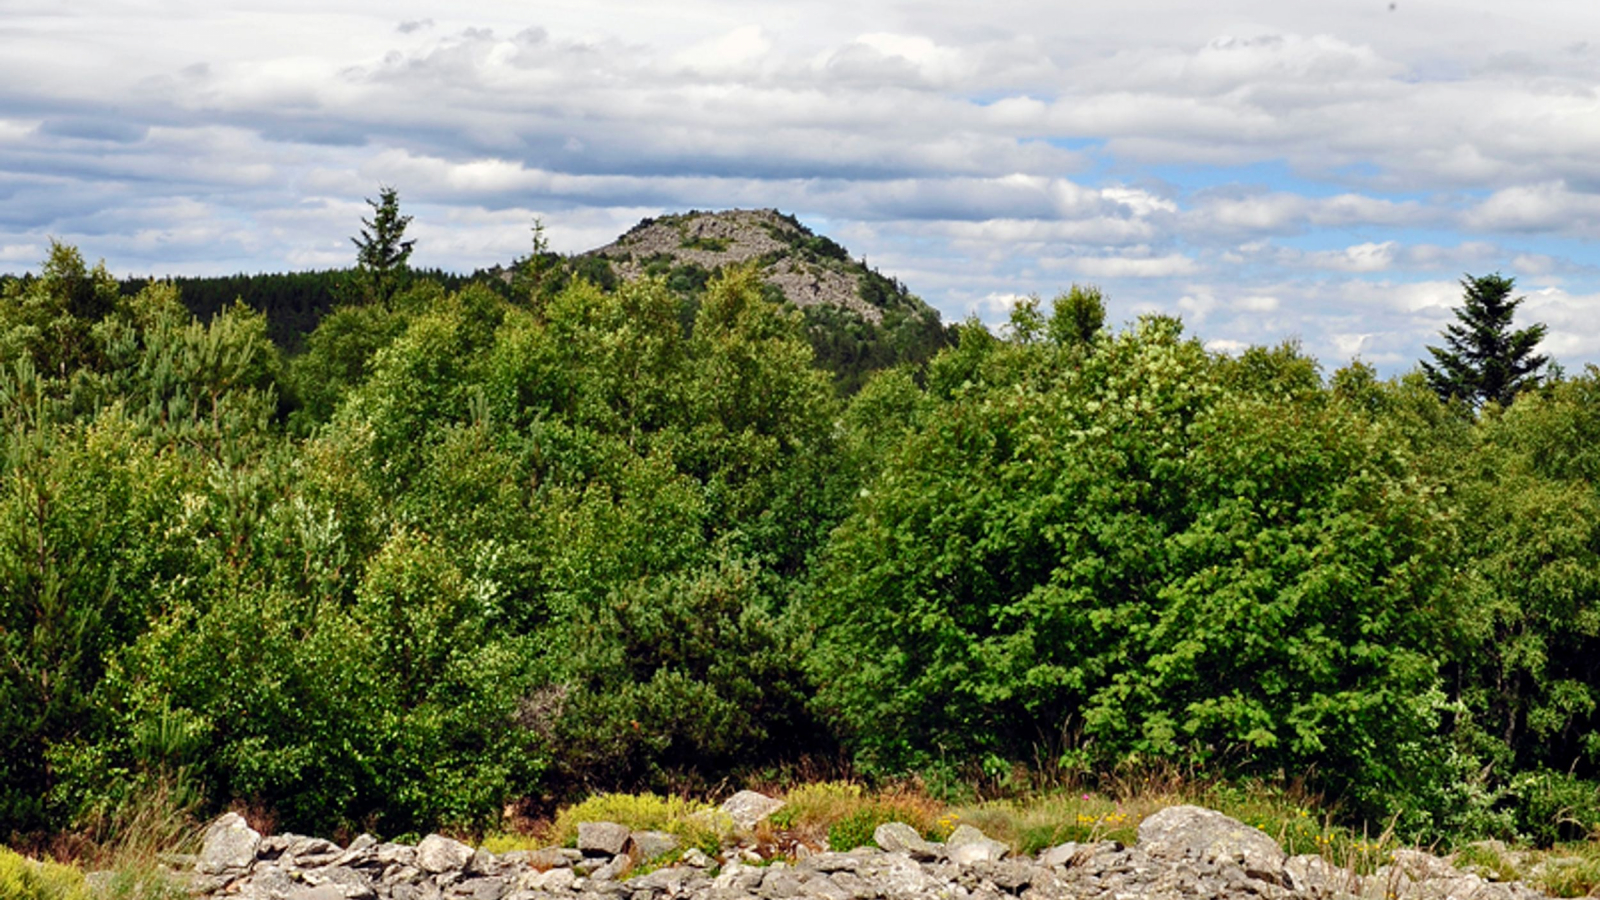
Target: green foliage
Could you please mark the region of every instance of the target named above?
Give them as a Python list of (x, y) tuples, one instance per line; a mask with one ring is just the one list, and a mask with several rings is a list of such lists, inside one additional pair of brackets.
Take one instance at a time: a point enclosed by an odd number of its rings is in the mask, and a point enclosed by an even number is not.
[(1544, 770), (1521, 772), (1511, 780), (1509, 793), (1514, 805), (1519, 836), (1541, 847), (1549, 847), (1559, 841), (1582, 840), (1600, 832), (1600, 785), (1567, 773)]
[[(861, 287), (882, 321), (826, 307), (784, 308), (751, 266), (712, 273), (659, 260), (662, 277), (615, 285), (607, 261), (555, 263), (536, 243), (537, 282), (417, 283), (373, 303), (334, 309), (286, 361), (269, 314), (219, 300), (202, 321), (172, 282), (125, 290), (70, 248), (54, 244), (39, 277), (6, 281), (0, 300), (0, 833), (114, 821), (161, 791), (201, 814), (244, 801), (300, 831), (480, 829), (512, 801), (569, 795), (572, 788), (706, 785), (807, 754), (847, 753), (867, 776), (981, 770), (1006, 790), (1018, 760), (1049, 759), (1060, 777), (1152, 764), (1247, 778), (1303, 773), (1352, 817), (1389, 823), (1404, 837), (1582, 838), (1600, 819), (1600, 449), (1600, 369), (1552, 382), (1467, 417), (1443, 404), (1423, 372), (1384, 382), (1359, 362), (1327, 375), (1292, 342), (1220, 357), (1159, 316), (1111, 334), (1097, 289), (1019, 305), (1003, 337), (972, 321), (946, 332), (898, 283), (873, 273)], [(847, 846), (890, 817), (939, 833), (929, 803), (853, 792), (847, 785), (797, 794), (779, 823)], [(966, 811), (1022, 845), (1132, 827), (1095, 804)], [(1366, 853), (1351, 832), (1248, 796), (1236, 808), (1298, 849)], [(789, 245), (817, 266), (844, 262), (806, 231)]]
[(895, 447), (829, 546), (813, 610), (820, 633), (813, 664), (820, 707), (843, 731), (863, 765), (896, 769), (942, 752), (1026, 755), (1037, 737), (1072, 729), (1107, 762), (1129, 753), (1261, 769), (1322, 767), (1330, 783), (1380, 805), (1427, 771), (1442, 704), (1432, 653), (1439, 640), (1429, 605), (1442, 568), (1426, 498), (1376, 430), (1320, 399), (1224, 392), (1222, 366), (1168, 320), (1150, 319), (1083, 356), (1069, 347), (1039, 343), (1045, 324), (1023, 308), (1006, 345), (970, 341), (934, 364), (929, 388), (952, 390), (952, 399)]
[(710, 237), (702, 235), (685, 237), (680, 244), (681, 248), (703, 250), (711, 252), (721, 252), (726, 251), (730, 243), (729, 239), (725, 238)]
[(1547, 333), (1546, 325), (1539, 324), (1512, 331), (1512, 317), (1525, 298), (1511, 298), (1515, 279), (1496, 274), (1463, 278), (1464, 304), (1454, 310), (1460, 323), (1445, 327), (1445, 348), (1429, 347), (1434, 363), (1421, 363), (1430, 384), (1443, 400), (1458, 399), (1475, 408), (1491, 401), (1508, 407), (1519, 393), (1540, 383), (1539, 371), (1549, 361), (1547, 356), (1532, 353)]
[(1090, 345), (1102, 329), (1106, 313), (1103, 296), (1098, 288), (1093, 286), (1081, 286), (1074, 284), (1068, 293), (1059, 296), (1053, 301), (1052, 312), (1048, 325), (1048, 331), (1052, 340), (1061, 345)]
[(580, 822), (613, 822), (635, 830), (663, 831), (677, 835), (693, 846), (711, 842), (720, 851), (720, 837), (731, 833), (733, 824), (710, 804), (677, 796), (664, 796), (646, 792), (634, 794), (610, 793), (597, 794), (577, 804), (564, 807), (556, 814), (550, 837), (558, 845), (575, 846)]
[(4, 847), (0, 847), (0, 896), (13, 900), (88, 900), (92, 895), (82, 873), (71, 867), (47, 861), (41, 862), (25, 858)]
[(729, 561), (723, 567), (645, 584), (578, 612), (567, 629), (559, 669), (565, 707), (556, 733), (563, 763), (577, 782), (670, 784), (662, 775), (727, 770), (754, 759), (769, 759), (816, 748), (816, 732), (805, 712), (805, 690), (797, 662), (797, 640), (779, 622), (750, 565)]

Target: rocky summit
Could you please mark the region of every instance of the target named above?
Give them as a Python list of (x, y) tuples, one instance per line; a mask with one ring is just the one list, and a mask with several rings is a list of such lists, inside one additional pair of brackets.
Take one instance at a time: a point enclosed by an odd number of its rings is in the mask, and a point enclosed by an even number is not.
[(1009, 847), (968, 826), (958, 827), (945, 843), (929, 841), (898, 822), (878, 827), (875, 846), (837, 853), (799, 848), (792, 859), (762, 859), (748, 830), (782, 804), (744, 792), (736, 799), (744, 837), (714, 857), (695, 847), (682, 852), (672, 834), (632, 831), (615, 823), (582, 823), (576, 847), (494, 854), (439, 835), (430, 835), (414, 846), (382, 843), (363, 835), (344, 848), (324, 840), (290, 835), (263, 837), (232, 813), (212, 823), (190, 876), (196, 895), (239, 900), (708, 900), (1008, 900), (1134, 900), (1138, 898), (1310, 898), (1314, 900), (1531, 900), (1545, 896), (1525, 885), (1490, 882), (1425, 853), (1401, 850), (1390, 865), (1364, 877), (1316, 856), (1288, 856), (1266, 835), (1218, 812), (1191, 806), (1172, 807), (1150, 816), (1141, 825), (1135, 847), (1109, 841), (1061, 844), (1033, 856), (1011, 855)]
[[(737, 209), (717, 212), (694, 211), (643, 220), (612, 243), (584, 254), (606, 260), (620, 278), (627, 280), (649, 274), (665, 274), (685, 265), (710, 273), (731, 265), (754, 264), (762, 279), (798, 308), (829, 306), (848, 311), (873, 324), (881, 323), (887, 310), (932, 315), (931, 309), (891, 280), (879, 276), (829, 238), (814, 233), (793, 217), (771, 209)], [(874, 278), (888, 289), (874, 291)]]

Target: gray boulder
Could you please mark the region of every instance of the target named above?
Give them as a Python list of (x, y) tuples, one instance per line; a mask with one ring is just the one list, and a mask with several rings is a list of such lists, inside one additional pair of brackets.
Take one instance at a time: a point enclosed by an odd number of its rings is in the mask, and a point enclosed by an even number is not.
[(957, 826), (945, 842), (946, 850), (950, 860), (958, 865), (969, 866), (982, 862), (993, 862), (1002, 859), (1009, 851), (1009, 847), (1005, 844), (987, 837), (979, 830), (969, 825), (962, 824)]
[(643, 863), (657, 859), (677, 849), (680, 845), (679, 839), (670, 833), (658, 831), (633, 831), (630, 837), (632, 854), (637, 861)]
[(783, 801), (752, 791), (744, 790), (736, 793), (721, 805), (720, 811), (730, 819), (738, 829), (751, 830), (757, 824), (785, 805)]
[(1043, 866), (1053, 868), (1071, 866), (1076, 859), (1081, 848), (1077, 842), (1067, 842), (1042, 851), (1039, 856), (1039, 863)]
[(1218, 812), (1190, 805), (1165, 808), (1144, 820), (1139, 827), (1140, 848), (1154, 858), (1171, 861), (1190, 860), (1215, 865), (1232, 862), (1252, 878), (1280, 885), (1286, 884), (1284, 864), (1287, 856), (1275, 841), (1259, 830)]
[(475, 854), (473, 848), (458, 841), (435, 834), (430, 834), (417, 844), (415, 865), (424, 870), (436, 874), (457, 871), (465, 867)]
[(243, 872), (253, 864), (262, 840), (261, 835), (249, 826), (243, 817), (231, 811), (216, 819), (206, 830), (202, 849), (195, 870), (202, 875), (212, 875)]
[(944, 848), (926, 840), (910, 825), (902, 822), (886, 822), (876, 827), (873, 837), (875, 843), (885, 851), (907, 853), (916, 859), (929, 860), (942, 857)]
[(581, 822), (578, 826), (577, 848), (587, 856), (615, 856), (624, 852), (631, 833), (626, 826), (610, 822)]

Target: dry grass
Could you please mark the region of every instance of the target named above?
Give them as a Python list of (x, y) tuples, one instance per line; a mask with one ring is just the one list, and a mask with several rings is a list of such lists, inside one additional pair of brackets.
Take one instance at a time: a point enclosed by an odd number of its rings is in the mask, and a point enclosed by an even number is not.
[(43, 879), (34, 893), (9, 893), (16, 885), (0, 882), (0, 897), (43, 898), (69, 900), (79, 897), (75, 883), (89, 896), (83, 872), (102, 872), (92, 896), (112, 900), (186, 900), (188, 893), (166, 860), (198, 849), (201, 830), (194, 814), (194, 801), (179, 778), (163, 778), (141, 791), (134, 792), (120, 806), (87, 816), (75, 831), (57, 836), (44, 849), (45, 862), (28, 862), (19, 869), (16, 854), (6, 864), (13, 875), (30, 869), (35, 877)]

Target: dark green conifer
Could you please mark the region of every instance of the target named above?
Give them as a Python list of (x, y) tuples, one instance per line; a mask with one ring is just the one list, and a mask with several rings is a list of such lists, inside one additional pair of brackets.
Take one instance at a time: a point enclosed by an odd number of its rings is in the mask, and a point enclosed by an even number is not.
[(1465, 303), (1454, 310), (1459, 321), (1443, 330), (1446, 348), (1428, 346), (1435, 363), (1421, 363), (1430, 385), (1442, 399), (1460, 398), (1475, 408), (1491, 401), (1508, 406), (1520, 391), (1540, 384), (1539, 370), (1549, 361), (1547, 356), (1532, 353), (1548, 331), (1543, 323), (1512, 331), (1513, 313), (1525, 298), (1511, 298), (1515, 279), (1496, 273), (1480, 277), (1465, 276), (1461, 282), (1465, 292)]

